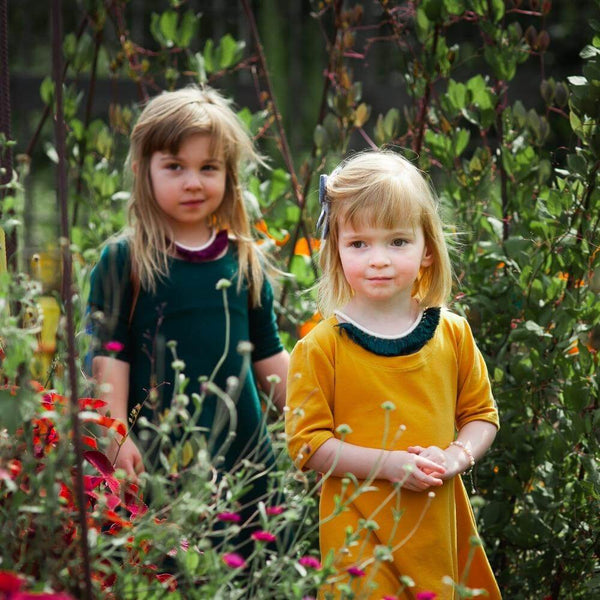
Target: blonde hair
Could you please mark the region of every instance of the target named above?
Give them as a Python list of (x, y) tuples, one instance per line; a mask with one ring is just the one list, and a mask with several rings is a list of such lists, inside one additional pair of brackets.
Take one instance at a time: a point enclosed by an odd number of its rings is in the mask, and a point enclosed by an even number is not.
[(205, 134), (211, 136), (211, 152), (223, 155), (226, 166), (226, 183), (223, 201), (213, 215), (213, 225), (217, 228), (226, 228), (236, 239), (238, 251), (238, 291), (244, 280), (248, 281), (253, 306), (259, 305), (263, 276), (259, 251), (254, 242), (240, 182), (241, 166), (254, 162), (264, 164), (243, 124), (232, 109), (230, 103), (214, 89), (192, 85), (175, 91), (163, 92), (149, 101), (143, 109), (131, 134), (128, 161), (134, 168), (131, 197), (128, 205), (129, 221), (131, 226), (130, 241), (132, 268), (142, 287), (154, 292), (158, 278), (168, 277), (168, 257), (172, 249), (172, 231), (154, 197), (150, 174), (151, 156), (158, 151), (168, 151), (175, 155), (184, 141), (192, 135)]
[(422, 173), (408, 160), (396, 153), (386, 150), (360, 152), (344, 163), (328, 178), (325, 191), (329, 209), (329, 232), (321, 247), (320, 260), (322, 274), (318, 284), (319, 309), (324, 316), (328, 316), (351, 299), (353, 292), (345, 278), (339, 255), (339, 224), (341, 220), (353, 226), (364, 225), (389, 229), (396, 227), (422, 227), (426, 246), (433, 258), (430, 266), (422, 268), (412, 292), (423, 308), (443, 305), (451, 291), (452, 283), (452, 269), (437, 201), (430, 186)]

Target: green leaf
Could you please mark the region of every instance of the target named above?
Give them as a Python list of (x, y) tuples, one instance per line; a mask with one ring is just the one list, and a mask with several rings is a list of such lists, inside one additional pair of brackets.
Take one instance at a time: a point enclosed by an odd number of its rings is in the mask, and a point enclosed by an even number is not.
[(46, 76), (43, 80), (40, 86), (40, 95), (45, 104), (50, 104), (53, 102), (54, 94), (54, 82), (50, 76)]
[(304, 287), (308, 287), (314, 284), (315, 278), (310, 259), (309, 257), (298, 255), (293, 255), (290, 265), (290, 272), (296, 280), (299, 286)]
[(585, 60), (592, 59), (592, 58), (600, 56), (600, 49), (595, 47), (591, 45), (587, 45), (582, 49), (580, 53), (580, 57)]
[(529, 320), (524, 323), (524, 328), (528, 331), (534, 333), (536, 336), (541, 337), (551, 338), (552, 336), (542, 327), (534, 321)]
[(187, 467), (191, 462), (194, 456), (193, 448), (191, 443), (188, 439), (185, 443), (182, 450), (182, 456), (181, 461), (182, 467)]
[(444, 8), (444, 0), (424, 0), (422, 3), (423, 9), (426, 15), (429, 20), (435, 22), (443, 20), (445, 11)]
[(326, 150), (329, 144), (329, 140), (327, 130), (320, 124), (318, 124), (315, 129), (313, 136), (313, 140), (316, 148), (321, 154)]
[(230, 34), (226, 34), (221, 40), (215, 54), (215, 61), (217, 64), (219, 70), (224, 70), (236, 64), (241, 58), (245, 43), (244, 41), (236, 41)]
[(588, 84), (588, 79), (582, 76), (568, 76), (567, 79), (571, 85), (576, 86), (584, 86)]
[(398, 133), (399, 129), (400, 121), (400, 115), (399, 110), (395, 108), (391, 108), (387, 113), (383, 121), (383, 126), (386, 136), (388, 140), (395, 138)]
[(461, 15), (465, 10), (465, 0), (445, 0), (445, 7), (449, 14), (456, 15)]
[(481, 109), (493, 108), (496, 104), (493, 100), (491, 91), (482, 75), (476, 75), (468, 80), (467, 84), (467, 88), (471, 94), (471, 98), (470, 102), (472, 103)]
[(453, 136), (454, 156), (457, 157), (461, 155), (467, 147), (470, 139), (470, 132), (465, 129), (459, 129), (454, 132)]
[(172, 47), (177, 39), (177, 26), (178, 16), (176, 12), (169, 10), (162, 14), (159, 19), (159, 28), (167, 47)]
[(199, 18), (193, 11), (189, 10), (183, 14), (180, 24), (177, 36), (178, 47), (187, 48), (196, 34), (199, 24)]
[(208, 39), (205, 44), (203, 54), (205, 71), (210, 74), (214, 72), (215, 70), (214, 43), (212, 39)]
[(195, 70), (197, 74), (198, 83), (203, 84), (207, 83), (208, 79), (204, 55), (199, 52), (193, 55), (190, 59), (190, 63), (192, 70)]
[(453, 108), (457, 111), (459, 111), (466, 107), (468, 95), (467, 94), (467, 87), (464, 83), (459, 83), (451, 79), (450, 79), (448, 83), (447, 97), (450, 101)]

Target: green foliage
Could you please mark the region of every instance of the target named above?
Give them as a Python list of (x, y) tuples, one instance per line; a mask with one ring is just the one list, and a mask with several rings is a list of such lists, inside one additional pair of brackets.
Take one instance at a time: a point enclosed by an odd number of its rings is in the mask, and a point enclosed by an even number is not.
[[(244, 42), (226, 34), (220, 39), (200, 39), (200, 18), (181, 2), (164, 2), (164, 10), (151, 16), (150, 31), (157, 48), (144, 49), (119, 24), (125, 2), (91, 10), (90, 30), (79, 36), (67, 32), (63, 46), (69, 76), (94, 75), (94, 53), (97, 48), (111, 77), (134, 81), (143, 98), (148, 91), (196, 82), (229, 85), (238, 71), (258, 72), (260, 112), (243, 107), (239, 115), (260, 144), (274, 138), (283, 156), (275, 168), (246, 175), (248, 210), (278, 264), (292, 276), (282, 279), (280, 301), (282, 335), (290, 347), (314, 312), (315, 254), (318, 244), (311, 238), (318, 210), (315, 191), (317, 174), (331, 171), (346, 153), (364, 145), (396, 147), (430, 173), (448, 219), (458, 284), (451, 308), (466, 315), (485, 354), (503, 424), (491, 452), (475, 469), (480, 530), (506, 599), (593, 598), (600, 592), (599, 542), (600, 516), (598, 351), (600, 347), (600, 191), (600, 27), (591, 21), (588, 44), (581, 50), (582, 70), (562, 81), (543, 60), (551, 40), (551, 3), (492, 0), (426, 0), (404, 4), (382, 0), (380, 12), (367, 14), (362, 5), (314, 0), (313, 15), (328, 34), (323, 70), (323, 108), (310, 130), (312, 147), (288, 149), (277, 126), (278, 100), (270, 94), (260, 62)], [(113, 102), (108, 123), (86, 116), (81, 93), (65, 83), (69, 185), (76, 267), (78, 315), (84, 307), (87, 275), (102, 241), (123, 227), (128, 188), (125, 168), (126, 139), (138, 108)], [(167, 470), (184, 468), (183, 490), (206, 490), (199, 503), (194, 494), (177, 494), (169, 477), (146, 482), (171, 511), (169, 526), (155, 526), (152, 511), (134, 528), (134, 545), (156, 540), (150, 562), (176, 546), (184, 535), (205, 554), (177, 551), (173, 559), (185, 591), (166, 594), (162, 586), (147, 586), (146, 597), (187, 597), (194, 585), (210, 586), (210, 596), (238, 589), (218, 554), (204, 549), (198, 507), (215, 516), (217, 498), (206, 484), (206, 473), (193, 465), (201, 448), (185, 444), (165, 454)], [(276, 425), (272, 430), (281, 450), (278, 486), (289, 494), (285, 514), (275, 527), (307, 525), (307, 534), (291, 553), (270, 564), (268, 552), (255, 554), (261, 579), (255, 586), (256, 597), (301, 598), (320, 576), (300, 571), (296, 558), (315, 545), (316, 503), (285, 458)], [(35, 299), (41, 288), (27, 276), (0, 276), (0, 332), (4, 346), (3, 375), (11, 382), (28, 365), (37, 345), (38, 325)], [(376, 110), (355, 66), (373, 52), (373, 30), (389, 59), (388, 79), (403, 82), (402, 97), (390, 94), (388, 104)], [(34, 409), (31, 401), (20, 397), (18, 411), (13, 411), (14, 397), (4, 390), (0, 394), (0, 422), (12, 434)], [(523, 64), (541, 64), (537, 97), (514, 98), (513, 85)], [(113, 569), (122, 561), (124, 538), (97, 537), (97, 556)], [(3, 202), (3, 228), (12, 230), (22, 218), (19, 194), (12, 189)], [(140, 597), (140, 573), (127, 571), (119, 582), (119, 597)], [(54, 103), (54, 83), (46, 77), (39, 91), (44, 104)], [(45, 139), (48, 159), (57, 160), (54, 144)], [(2, 299), (19, 298), (18, 311)], [(23, 515), (3, 514), (6, 524)], [(469, 45), (455, 42), (461, 35), (469, 38)], [(229, 488), (244, 486), (244, 475)], [(59, 372), (52, 383), (64, 386)], [(334, 563), (331, 556), (324, 563), (325, 571)], [(59, 357), (67, 352), (61, 339)]]

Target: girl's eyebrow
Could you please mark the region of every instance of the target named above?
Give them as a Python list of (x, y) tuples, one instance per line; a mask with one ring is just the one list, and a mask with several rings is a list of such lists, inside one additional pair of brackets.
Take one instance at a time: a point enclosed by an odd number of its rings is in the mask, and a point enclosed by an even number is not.
[[(170, 161), (175, 160), (179, 161), (183, 160), (179, 155), (168, 152), (159, 151), (160, 156), (158, 157), (162, 161)], [(224, 160), (217, 157), (209, 157), (201, 162), (205, 163), (213, 163), (224, 164), (225, 162)]]

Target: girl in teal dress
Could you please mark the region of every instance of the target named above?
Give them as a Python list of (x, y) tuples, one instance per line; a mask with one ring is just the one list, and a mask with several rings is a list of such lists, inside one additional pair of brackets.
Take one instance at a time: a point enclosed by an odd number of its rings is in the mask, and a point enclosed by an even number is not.
[[(175, 408), (183, 418), (175, 423), (171, 438), (183, 427), (183, 422), (194, 413), (193, 394), (204, 398), (197, 425), (204, 433), (191, 439), (196, 451), (203, 449), (218, 471), (231, 470), (245, 458), (268, 465), (272, 462), (272, 450), (267, 435), (257, 388), (271, 394), (276, 407), (283, 408), (288, 355), (280, 343), (273, 306), (273, 291), (264, 270), (265, 263), (253, 238), (240, 183), (242, 168), (260, 159), (248, 134), (228, 102), (214, 90), (192, 86), (158, 95), (146, 105), (132, 131), (129, 158), (133, 178), (128, 231), (106, 245), (92, 274), (89, 307), (95, 341), (91, 370), (112, 417), (133, 425), (125, 439), (115, 439), (109, 458), (134, 481), (158, 457), (145, 454), (145, 446), (157, 448), (155, 434), (139, 425), (147, 420), (156, 424)], [(243, 499), (247, 507), (242, 519), (251, 520), (257, 501), (267, 495), (267, 473), (254, 482), (253, 490)], [(183, 395), (177, 385), (181, 369), (188, 381)], [(245, 369), (244, 353), (251, 352), (251, 369)], [(235, 412), (227, 407), (227, 397), (235, 401)]]

